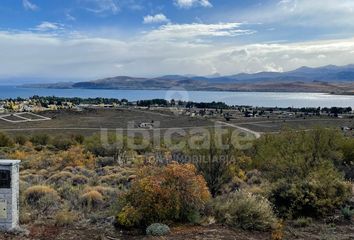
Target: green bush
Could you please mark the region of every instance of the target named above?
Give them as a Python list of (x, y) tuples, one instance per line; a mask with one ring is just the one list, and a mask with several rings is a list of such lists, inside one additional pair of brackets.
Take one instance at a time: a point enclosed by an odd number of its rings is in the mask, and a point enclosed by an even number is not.
[(354, 215), (354, 209), (351, 209), (351, 208), (347, 206), (348, 207), (345, 207), (341, 209), (341, 213), (344, 219), (348, 221), (351, 221)]
[(28, 140), (26, 136), (22, 135), (16, 135), (15, 137), (14, 135), (14, 139), (13, 137), (15, 143), (20, 145), (24, 145), (27, 141)]
[(350, 186), (345, 182), (343, 177), (339, 172), (339, 168), (343, 163), (343, 153), (341, 149), (341, 145), (344, 140), (342, 135), (337, 130), (321, 129), (317, 129), (310, 131), (287, 131), (274, 135), (266, 135), (256, 142), (254, 149), (253, 163), (253, 167), (260, 170), (264, 178), (270, 183), (269, 200), (273, 203), (281, 217), (287, 217), (294, 218), (303, 216), (316, 217), (321, 217), (328, 214), (333, 214), (334, 210), (338, 208), (348, 200), (351, 194)]
[(205, 205), (210, 200), (210, 194), (203, 176), (197, 174), (196, 168), (190, 164), (181, 165), (173, 163), (162, 168), (145, 168), (134, 181), (131, 188), (124, 198), (121, 208), (117, 215), (117, 225), (125, 228), (138, 227), (145, 227), (153, 223), (160, 222), (162, 223), (174, 221), (179, 222), (189, 222), (195, 219), (196, 214), (204, 209)]
[(50, 140), (50, 139), (49, 135), (45, 134), (37, 134), (33, 136), (30, 139), (31, 142), (35, 145), (44, 146), (48, 145), (48, 144)]
[(58, 150), (65, 150), (65, 151), (69, 149), (73, 144), (73, 141), (65, 137), (61, 136), (58, 136), (54, 138), (51, 142), (54, 147)]
[(224, 223), (230, 226), (247, 230), (254, 230), (265, 231), (271, 229), (277, 221), (270, 202), (266, 199), (258, 195), (254, 195), (245, 191), (236, 191), (236, 192), (226, 195), (218, 197), (213, 201), (212, 205), (214, 209), (216, 217), (221, 223)]
[(153, 236), (164, 236), (169, 234), (170, 233), (170, 229), (167, 225), (159, 223), (153, 223), (155, 224), (151, 224), (148, 228), (147, 226), (146, 233), (146, 235)]
[(13, 142), (11, 138), (10, 138), (5, 134), (0, 132), (0, 147), (9, 147), (13, 146)]
[(308, 227), (308, 226), (312, 224), (312, 218), (306, 217), (301, 217), (297, 219), (294, 222), (294, 226), (300, 228)]
[(272, 185), (269, 198), (277, 208), (279, 214), (283, 217), (298, 217), (302, 216), (317, 217), (321, 217), (329, 214), (333, 214), (335, 209), (336, 209), (345, 203), (351, 197), (351, 187), (349, 183), (345, 182), (341, 176), (330, 164), (326, 164), (314, 169), (306, 178), (300, 179), (293, 179), (290, 181), (286, 179), (282, 179)]

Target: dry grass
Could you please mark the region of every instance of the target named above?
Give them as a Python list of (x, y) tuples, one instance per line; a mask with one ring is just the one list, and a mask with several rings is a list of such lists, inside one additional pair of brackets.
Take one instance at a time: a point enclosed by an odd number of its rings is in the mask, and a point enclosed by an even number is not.
[(104, 200), (102, 194), (97, 191), (93, 190), (83, 194), (80, 198), (80, 203), (81, 201), (82, 206), (91, 209), (97, 208), (99, 207), (103, 204)]
[(24, 192), (25, 196), (26, 202), (30, 204), (38, 202), (41, 198), (47, 197), (58, 198), (58, 194), (57, 191), (52, 188), (48, 186), (41, 185), (37, 185), (35, 186), (30, 187)]
[(76, 214), (73, 212), (66, 210), (62, 210), (57, 213), (55, 217), (55, 225), (58, 226), (63, 227), (72, 225), (78, 218), (77, 214)]

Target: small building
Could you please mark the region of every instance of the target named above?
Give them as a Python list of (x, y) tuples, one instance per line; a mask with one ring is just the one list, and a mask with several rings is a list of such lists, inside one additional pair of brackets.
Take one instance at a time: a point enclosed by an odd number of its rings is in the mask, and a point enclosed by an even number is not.
[(146, 122), (142, 122), (144, 123), (140, 123), (139, 126), (141, 128), (147, 128), (152, 129), (154, 127), (154, 123), (152, 122), (148, 123)]

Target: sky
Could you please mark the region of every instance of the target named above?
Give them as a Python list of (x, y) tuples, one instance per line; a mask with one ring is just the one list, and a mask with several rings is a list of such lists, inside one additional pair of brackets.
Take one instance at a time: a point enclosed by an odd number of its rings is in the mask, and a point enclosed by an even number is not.
[(242, 72), (251, 73), (265, 71), (288, 71), (302, 66), (317, 67), (331, 64), (342, 65), (354, 63), (354, 0), (349, 0), (184, 0), (0, 0), (0, 85), (10, 81), (33, 82), (78, 81), (123, 75), (145, 77), (151, 77), (174, 74), (189, 74), (206, 76), (215, 74), (230, 75)]

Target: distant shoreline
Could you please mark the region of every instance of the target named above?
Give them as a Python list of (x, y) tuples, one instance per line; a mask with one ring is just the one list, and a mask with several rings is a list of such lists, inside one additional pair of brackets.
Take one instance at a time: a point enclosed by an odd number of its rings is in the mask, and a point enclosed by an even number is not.
[(75, 90), (99, 90), (108, 91), (106, 90), (113, 91), (115, 90), (120, 91), (176, 91), (199, 92), (224, 92), (247, 93), (320, 93), (334, 95), (354, 95), (354, 93), (347, 93), (345, 92), (341, 93), (321, 91), (313, 91), (299, 90), (295, 91), (290, 89), (288, 90), (260, 89), (254, 90), (249, 90), (239, 89), (241, 90), (233, 89), (183, 89), (175, 88), (177, 89), (171, 88), (115, 88), (89, 88), (67, 87), (45, 87), (26, 85), (6, 85), (11, 87), (31, 89), (53, 89), (64, 90), (68, 89)]
[(300, 90), (294, 91), (290, 89), (288, 90), (261, 89), (253, 90), (249, 90), (219, 89), (189, 89), (181, 90), (183, 89), (159, 88), (88, 88), (66, 87), (45, 87), (26, 85), (17, 85), (16, 88), (40, 89), (55, 89), (62, 90), (69, 89), (76, 90), (74, 89), (81, 90), (79, 89), (92, 90), (110, 90), (133, 91), (176, 91), (199, 92), (233, 92), (238, 93), (236, 92), (243, 93), (319, 93), (333, 95), (346, 95), (350, 96), (354, 95), (354, 92), (336, 92), (320, 91), (316, 91), (310, 90), (312, 91)]

